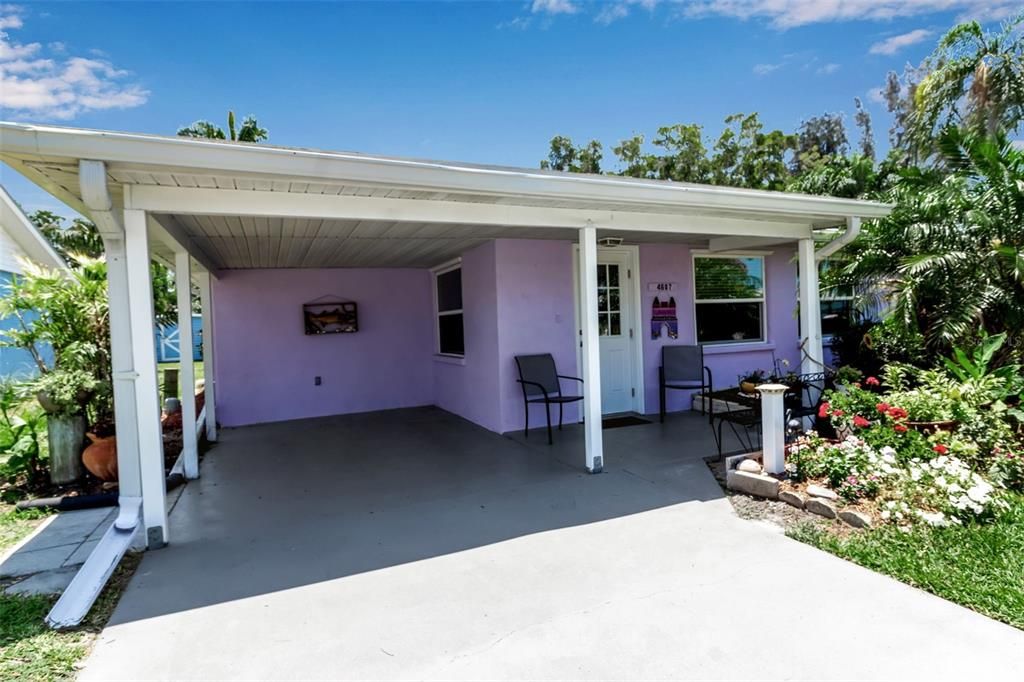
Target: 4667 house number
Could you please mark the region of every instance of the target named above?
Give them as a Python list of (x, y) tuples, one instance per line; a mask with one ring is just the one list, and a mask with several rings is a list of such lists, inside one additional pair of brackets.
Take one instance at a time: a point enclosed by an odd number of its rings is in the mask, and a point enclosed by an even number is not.
[(678, 284), (675, 282), (650, 282), (647, 286), (649, 292), (664, 293), (672, 293), (677, 291)]

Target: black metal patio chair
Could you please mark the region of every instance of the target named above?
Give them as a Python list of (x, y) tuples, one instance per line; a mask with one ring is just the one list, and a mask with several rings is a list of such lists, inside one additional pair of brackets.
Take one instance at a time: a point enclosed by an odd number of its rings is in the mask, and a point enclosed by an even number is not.
[(547, 424), (548, 443), (553, 444), (550, 405), (557, 404), (559, 408), (558, 429), (562, 430), (564, 405), (584, 400), (582, 395), (563, 395), (560, 384), (561, 379), (583, 382), (581, 378), (558, 374), (553, 356), (549, 354), (515, 355), (519, 376), (518, 382), (523, 390), (525, 418), (524, 437), (528, 438), (529, 426), (529, 409), (531, 404), (543, 404), (545, 409)]
[[(666, 411), (666, 390), (671, 389), (691, 390), (699, 388), (702, 396), (712, 391), (712, 376), (710, 368), (704, 365), (703, 349), (702, 345), (667, 345), (662, 347), (662, 362), (659, 368), (659, 411), (660, 421), (664, 422)], [(702, 397), (701, 414), (705, 414), (704, 401)]]
[[(730, 429), (746, 452), (753, 452), (761, 447), (762, 431), (762, 417), (760, 407), (712, 413), (711, 423), (718, 453), (718, 460), (723, 457), (723, 425), (728, 424)], [(717, 420), (717, 429), (714, 425)]]

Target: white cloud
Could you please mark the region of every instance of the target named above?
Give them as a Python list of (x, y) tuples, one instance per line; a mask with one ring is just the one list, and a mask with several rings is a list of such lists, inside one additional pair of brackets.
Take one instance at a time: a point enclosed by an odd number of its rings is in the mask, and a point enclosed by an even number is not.
[(886, 55), (893, 55), (905, 48), (924, 41), (933, 35), (933, 31), (925, 29), (916, 29), (916, 30), (890, 37), (882, 41), (874, 43), (869, 50), (869, 54)]
[(607, 25), (624, 18), (629, 15), (629, 8), (627, 4), (623, 2), (604, 5), (599, 13), (595, 16), (594, 21), (601, 24)]
[(10, 14), (8, 15), (0, 16), (0, 30), (21, 28), (23, 24), (21, 17), (15, 14)]
[(867, 92), (867, 99), (874, 103), (883, 105), (887, 104), (887, 101), (884, 88), (878, 87), (880, 88), (873, 88)]
[(535, 14), (549, 14), (553, 15), (562, 14), (574, 14), (579, 11), (579, 7), (571, 0), (533, 0), (531, 7), (531, 12)]
[(724, 16), (742, 19), (767, 18), (773, 26), (783, 29), (817, 23), (859, 20), (889, 20), (946, 11), (959, 11), (966, 15), (1007, 16), (1015, 5), (1019, 7), (1019, 1), (999, 0), (690, 0), (682, 4), (682, 13), (686, 16), (696, 17), (709, 16)]
[(753, 67), (753, 73), (759, 76), (765, 76), (781, 68), (782, 64), (759, 63)]
[[(131, 81), (129, 72), (115, 67), (108, 60), (75, 56), (57, 59), (40, 56), (42, 47), (39, 43), (21, 44), (12, 41), (6, 32), (0, 31), (0, 108), (20, 118), (29, 117), (46, 119), (69, 120), (84, 112), (135, 107), (146, 103), (149, 93), (138, 84)], [(50, 45), (50, 51), (58, 55), (62, 51)], [(10, 6), (4, 6), (0, 11), (8, 10)]]
[(826, 63), (816, 69), (816, 73), (820, 75), (830, 75), (836, 73), (841, 67), (838, 63)]

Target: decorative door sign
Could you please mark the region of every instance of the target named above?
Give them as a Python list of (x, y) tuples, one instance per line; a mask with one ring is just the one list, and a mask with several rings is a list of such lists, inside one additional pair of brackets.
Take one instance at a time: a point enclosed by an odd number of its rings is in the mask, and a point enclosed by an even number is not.
[(647, 287), (649, 292), (668, 294), (677, 291), (678, 283), (674, 282), (648, 282)]
[(669, 297), (668, 302), (662, 302), (658, 296), (655, 296), (652, 305), (651, 330), (651, 339), (660, 339), (663, 326), (667, 327), (669, 339), (678, 339), (678, 321), (676, 311), (676, 303), (674, 297)]

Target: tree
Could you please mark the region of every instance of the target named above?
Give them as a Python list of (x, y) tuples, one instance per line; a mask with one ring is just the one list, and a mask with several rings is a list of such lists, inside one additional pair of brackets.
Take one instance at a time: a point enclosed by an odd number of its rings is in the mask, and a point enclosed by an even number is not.
[(556, 136), (551, 138), (548, 159), (540, 162), (541, 169), (597, 174), (601, 172), (600, 162), (603, 156), (603, 149), (600, 142), (592, 139), (586, 146), (576, 147), (570, 138), (562, 136)]
[(856, 96), (854, 99), (856, 111), (855, 118), (855, 122), (860, 132), (860, 151), (862, 156), (873, 161), (875, 158), (875, 150), (871, 116), (865, 109), (860, 98)]
[[(41, 210), (29, 215), (29, 219), (40, 231), (70, 268), (76, 269), (89, 260), (102, 259), (104, 255), (103, 241), (94, 223), (81, 218), (75, 218), (68, 227), (64, 227), (65, 219), (51, 212)], [(164, 325), (174, 324), (176, 320), (176, 298), (173, 274), (165, 265), (154, 261), (151, 265), (155, 317), (158, 323)]]
[(819, 116), (810, 117), (802, 122), (797, 133), (797, 146), (793, 167), (794, 173), (799, 173), (838, 156), (844, 156), (848, 151), (848, 140), (842, 113), (826, 113)]
[(911, 144), (920, 152), (927, 154), (935, 151), (933, 144), (941, 131), (952, 125), (964, 127), (976, 133), (993, 135), (1000, 131), (1012, 133), (1018, 129), (1024, 113), (1024, 33), (1020, 30), (1024, 19), (1022, 15), (1004, 24), (998, 32), (985, 32), (977, 21), (961, 23), (946, 33), (933, 54), (926, 59), (923, 68), (926, 73), (914, 91), (908, 129)]
[(206, 120), (198, 120), (189, 126), (181, 127), (177, 132), (178, 136), (198, 138), (217, 139), (229, 139), (233, 141), (256, 143), (267, 140), (269, 136), (267, 129), (260, 128), (254, 115), (249, 115), (244, 118), (240, 129), (236, 130), (234, 111), (228, 111), (228, 131), (226, 135), (223, 129)]
[(1004, 353), (1020, 356), (1024, 349), (1024, 151), (1014, 148), (1004, 133), (990, 135), (949, 125), (935, 142), (939, 157), (934, 167), (900, 169), (896, 181), (878, 195), (896, 205), (890, 217), (866, 225), (860, 239), (843, 254), (850, 259), (846, 267), (830, 270), (836, 284), (873, 285), (877, 291), (888, 291), (893, 314), (909, 330), (920, 330), (931, 353), (944, 354), (952, 347), (970, 345), (980, 330), (994, 335), (1006, 331), (1009, 340)]
[(714, 154), (710, 160), (712, 184), (760, 189), (777, 190), (784, 188), (790, 174), (787, 165), (787, 158), (796, 149), (797, 137), (779, 130), (774, 130), (767, 133), (762, 132), (763, 126), (756, 112), (751, 114), (732, 114), (725, 119), (726, 126), (714, 147)]

